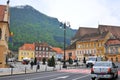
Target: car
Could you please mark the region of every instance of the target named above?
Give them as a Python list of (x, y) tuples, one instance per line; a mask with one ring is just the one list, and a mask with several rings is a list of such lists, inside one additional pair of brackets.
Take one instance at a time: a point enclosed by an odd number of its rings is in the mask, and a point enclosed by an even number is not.
[(96, 61), (101, 61), (101, 57), (92, 56), (88, 57), (88, 60), (86, 62), (86, 67), (92, 67)]
[(111, 61), (97, 61), (97, 63), (96, 61), (94, 65), (91, 69), (91, 79), (94, 80), (97, 78), (97, 79), (101, 78), (115, 80), (113, 79), (118, 78), (118, 66), (114, 65), (116, 64)]

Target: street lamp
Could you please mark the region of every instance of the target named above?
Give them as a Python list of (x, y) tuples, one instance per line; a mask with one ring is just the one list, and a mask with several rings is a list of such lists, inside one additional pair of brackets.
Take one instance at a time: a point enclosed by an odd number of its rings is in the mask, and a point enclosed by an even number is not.
[(67, 21), (67, 23), (65, 22), (66, 23), (61, 23), (60, 26), (63, 26), (64, 30), (64, 59), (63, 68), (67, 68), (66, 61), (66, 53), (65, 49), (66, 45), (66, 28), (71, 26), (70, 25)]

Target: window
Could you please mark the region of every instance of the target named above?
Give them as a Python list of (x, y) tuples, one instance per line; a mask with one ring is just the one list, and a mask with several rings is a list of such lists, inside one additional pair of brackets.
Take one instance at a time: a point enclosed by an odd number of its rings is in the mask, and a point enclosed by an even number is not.
[(48, 47), (46, 47), (46, 51), (48, 51)]
[(73, 56), (72, 55), (72, 53), (69, 53), (69, 57)]
[(0, 40), (2, 36), (2, 31), (0, 27)]
[(41, 47), (39, 47), (39, 50), (41, 50)]
[(36, 50), (38, 50), (38, 47), (36, 47)]
[(43, 52), (45, 50), (44, 46), (43, 48)]

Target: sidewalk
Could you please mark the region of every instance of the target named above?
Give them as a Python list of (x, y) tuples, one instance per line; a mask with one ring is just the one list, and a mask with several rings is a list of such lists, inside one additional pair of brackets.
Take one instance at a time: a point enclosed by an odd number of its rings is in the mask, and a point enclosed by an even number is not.
[[(63, 69), (62, 66), (62, 64), (57, 64), (56, 67), (50, 67), (46, 65), (42, 65), (41, 63), (40, 68), (41, 69), (37, 69), (37, 65), (34, 65), (32, 70), (30, 64), (26, 65), (24, 65), (20, 63), (17, 63), (15, 64), (14, 65), (15, 68), (0, 68), (0, 76), (11, 75), (17, 74), (21, 74), (32, 73), (37, 72), (50, 71), (60, 70)], [(81, 66), (68, 66), (67, 69), (70, 69), (73, 68), (71, 69), (79, 67)], [(82, 66), (83, 68), (83, 65)]]
[(40, 70), (39, 68), (38, 70), (36, 65), (33, 66), (33, 69), (31, 69), (30, 65), (24, 65), (23, 67), (23, 64), (20, 68), (20, 66), (16, 68), (0, 68), (0, 76), (7, 75), (19, 74), (23, 74), (36, 72), (49, 71), (60, 70), (62, 67), (62, 65), (56, 65), (55, 69), (54, 67), (49, 67), (46, 65), (40, 65)]

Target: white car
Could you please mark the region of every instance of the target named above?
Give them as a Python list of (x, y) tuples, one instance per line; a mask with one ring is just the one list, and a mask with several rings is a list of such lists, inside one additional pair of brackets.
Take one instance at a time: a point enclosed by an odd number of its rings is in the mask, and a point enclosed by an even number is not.
[(90, 56), (86, 62), (86, 67), (92, 67), (96, 61), (101, 61), (101, 57), (91, 56)]
[(110, 79), (115, 80), (113, 79), (118, 78), (118, 66), (117, 66), (111, 61), (98, 61), (98, 63), (97, 61), (91, 69), (91, 79), (94, 80), (97, 78), (99, 79), (100, 78)]

